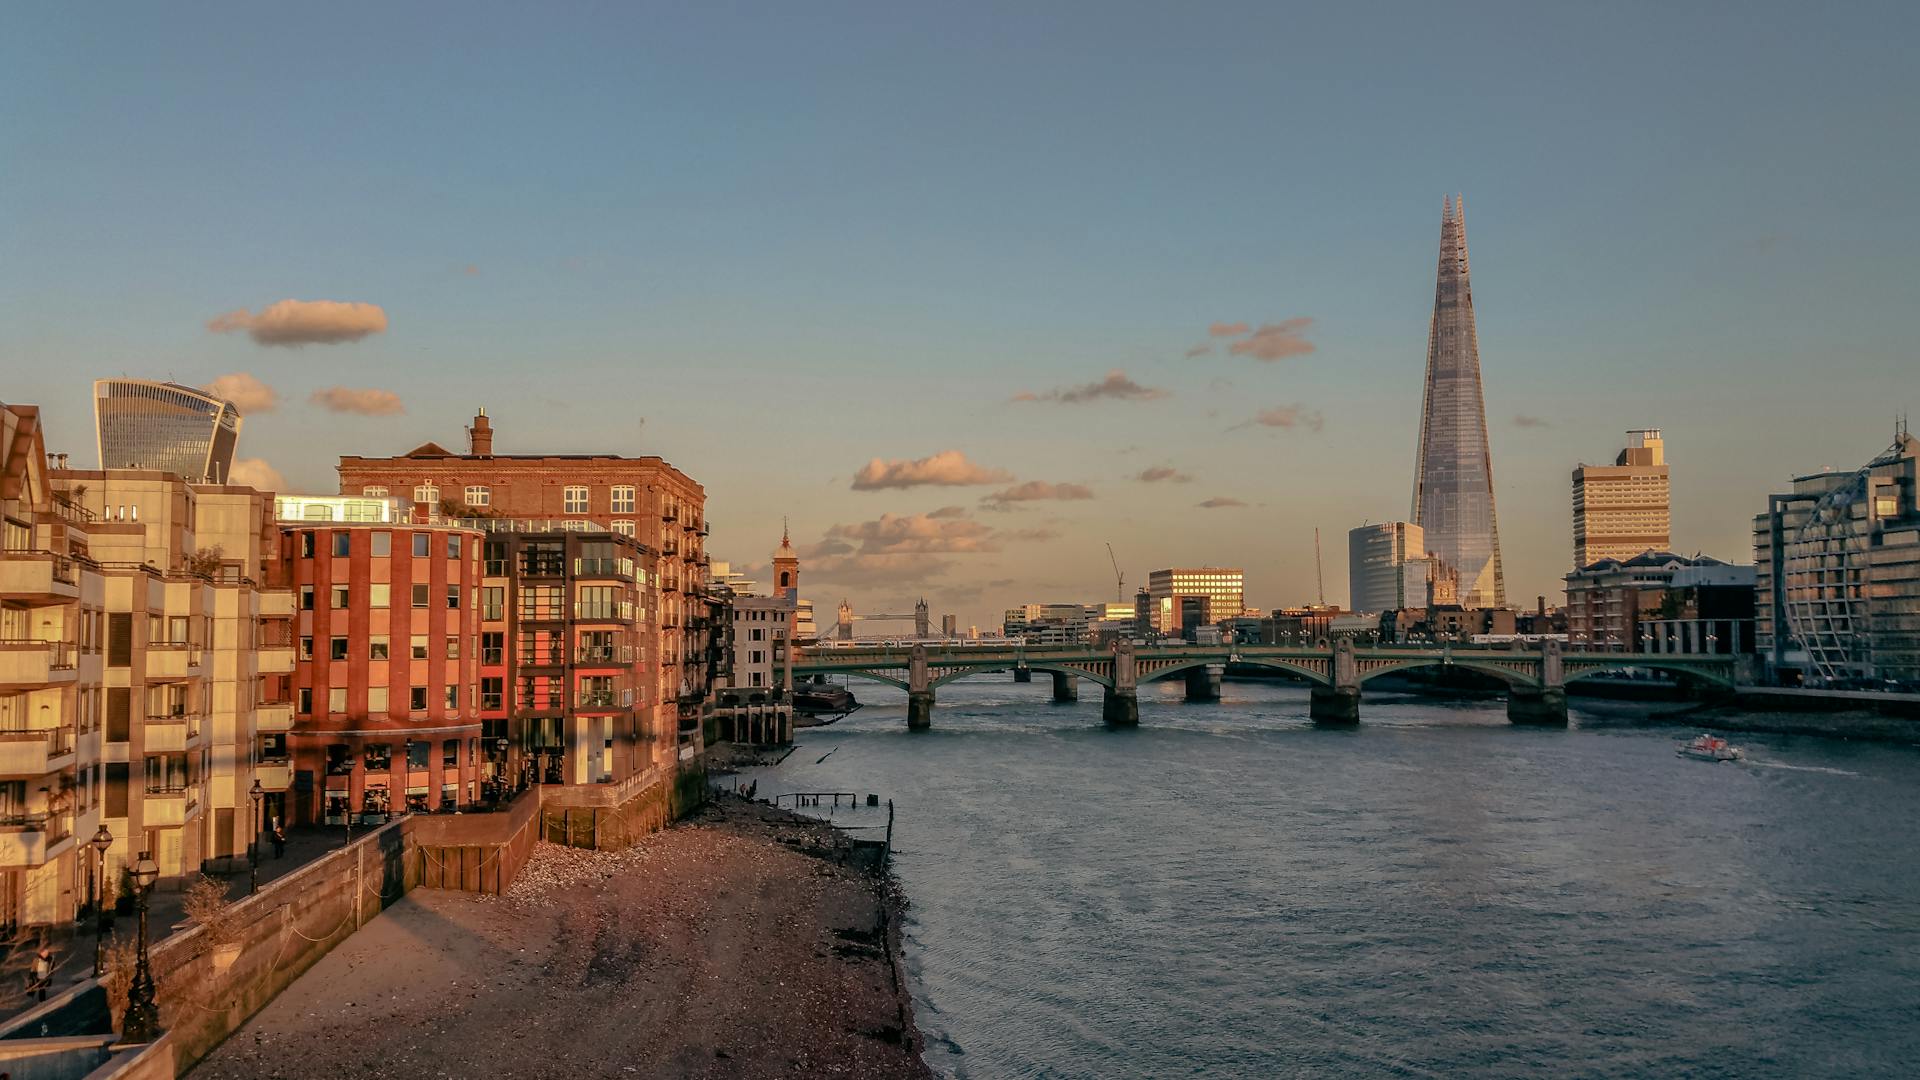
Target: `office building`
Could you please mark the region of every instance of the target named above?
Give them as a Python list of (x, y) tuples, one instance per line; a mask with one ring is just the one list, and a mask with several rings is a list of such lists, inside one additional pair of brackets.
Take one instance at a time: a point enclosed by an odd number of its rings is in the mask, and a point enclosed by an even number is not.
[(1164, 635), (1177, 636), (1196, 619), (1202, 624), (1236, 619), (1245, 608), (1243, 571), (1238, 568), (1211, 567), (1161, 569), (1150, 572), (1147, 589), (1154, 630)]
[(1349, 557), (1350, 609), (1359, 612), (1382, 612), (1426, 604), (1429, 566), (1425, 551), (1423, 529), (1403, 521), (1366, 525), (1350, 530), (1348, 535)]
[(1626, 560), (1648, 550), (1665, 550), (1670, 544), (1669, 475), (1661, 432), (1655, 429), (1628, 431), (1628, 445), (1619, 453), (1613, 465), (1579, 465), (1572, 473), (1574, 564), (1576, 570), (1604, 559)]
[(103, 469), (138, 469), (172, 474), (190, 482), (222, 482), (229, 476), (242, 420), (234, 405), (199, 389), (168, 382), (131, 379), (104, 379), (94, 382), (94, 406), (99, 467)]
[(1464, 200), (1448, 199), (1444, 209), (1434, 311), (1431, 319), (1422, 416), (1417, 455), (1412, 524), (1422, 527), (1427, 551), (1456, 573), (1462, 605), (1469, 607), (1505, 607), (1504, 586), (1464, 218)]
[[(1626, 560), (1603, 559), (1566, 575), (1568, 641), (1573, 648), (1607, 651), (1636, 652), (1664, 651), (1675, 652), (1708, 651), (1707, 635), (1712, 634), (1714, 651), (1743, 651), (1743, 642), (1751, 639), (1751, 612), (1741, 613), (1737, 603), (1723, 604), (1718, 596), (1709, 601), (1708, 615), (1726, 624), (1723, 630), (1701, 629), (1699, 643), (1693, 640), (1692, 631), (1678, 624), (1700, 621), (1681, 617), (1678, 599), (1670, 599), (1679, 578), (1679, 589), (1719, 588), (1752, 592), (1753, 568), (1731, 565), (1707, 556), (1684, 557), (1668, 551), (1646, 551)], [(1726, 648), (1719, 644), (1722, 631), (1727, 635)]]

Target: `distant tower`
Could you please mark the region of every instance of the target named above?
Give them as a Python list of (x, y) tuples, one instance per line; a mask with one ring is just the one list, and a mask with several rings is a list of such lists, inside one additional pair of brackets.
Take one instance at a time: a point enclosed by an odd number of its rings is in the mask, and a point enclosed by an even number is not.
[(836, 636), (840, 641), (850, 641), (853, 637), (852, 623), (853, 619), (853, 611), (849, 602), (845, 598), (839, 604), (837, 617)]
[(800, 573), (798, 557), (790, 542), (790, 534), (783, 520), (783, 534), (779, 547), (773, 556), (772, 562), (774, 574), (774, 597), (782, 599), (797, 600)]
[(1412, 515), (1413, 523), (1423, 527), (1427, 551), (1457, 575), (1460, 604), (1467, 607), (1505, 607), (1505, 600), (1479, 354), (1470, 281), (1463, 199), (1447, 198), (1444, 208), (1434, 310), (1432, 315)]
[(241, 417), (235, 405), (200, 389), (169, 382), (133, 379), (102, 379), (94, 381), (94, 402), (99, 463), (102, 469), (139, 468), (171, 473), (194, 482), (227, 483), (241, 426)]
[(1649, 550), (1662, 551), (1670, 547), (1670, 486), (1662, 433), (1657, 428), (1628, 431), (1628, 443), (1611, 466), (1581, 465), (1572, 472), (1574, 552), (1574, 569), (1580, 569), (1605, 558), (1628, 560)]
[(485, 408), (478, 408), (468, 432), (470, 439), (470, 455), (475, 456), (492, 456), (493, 434)]
[(929, 607), (926, 599), (922, 598), (916, 602), (914, 617), (915, 621), (915, 635), (917, 639), (926, 639), (930, 633), (930, 624)]

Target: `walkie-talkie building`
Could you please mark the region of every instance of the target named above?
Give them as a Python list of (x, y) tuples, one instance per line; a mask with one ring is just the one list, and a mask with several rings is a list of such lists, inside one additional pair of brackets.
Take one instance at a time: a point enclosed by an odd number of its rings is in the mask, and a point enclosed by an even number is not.
[(101, 379), (94, 383), (96, 429), (100, 468), (106, 469), (133, 468), (165, 471), (192, 481), (225, 482), (229, 476), (242, 419), (234, 405), (202, 390), (168, 382), (128, 379)]
[(1505, 607), (1505, 596), (1465, 231), (1463, 199), (1447, 198), (1444, 209), (1434, 311), (1431, 319), (1425, 390), (1412, 511), (1413, 523), (1423, 528), (1427, 553), (1457, 575), (1459, 603), (1467, 607)]

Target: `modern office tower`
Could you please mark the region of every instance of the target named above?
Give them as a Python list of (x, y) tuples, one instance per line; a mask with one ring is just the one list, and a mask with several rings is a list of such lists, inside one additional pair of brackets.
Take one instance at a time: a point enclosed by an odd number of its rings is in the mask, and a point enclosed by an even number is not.
[[(1196, 613), (1207, 623), (1236, 619), (1245, 608), (1243, 571), (1238, 568), (1198, 567), (1161, 569), (1150, 572), (1147, 590), (1155, 630), (1163, 634), (1179, 635)], [(1202, 610), (1180, 602), (1183, 597), (1200, 597), (1207, 601)]]
[(166, 382), (128, 379), (100, 379), (93, 384), (99, 466), (103, 469), (140, 469), (174, 474), (190, 482), (224, 482), (229, 474), (242, 421), (237, 409), (230, 403), (199, 389)]
[(708, 610), (703, 487), (657, 456), (629, 457), (607, 454), (496, 454), (491, 420), (481, 411), (469, 429), (469, 453), (454, 453), (430, 441), (400, 456), (381, 458), (342, 456), (338, 468), (342, 495), (410, 497), (416, 521), (477, 518), (489, 515), (533, 522), (558, 530), (607, 531), (634, 538), (657, 557), (659, 605), (653, 640), (643, 643), (657, 684), (647, 698), (653, 711), (646, 744), (660, 765), (679, 759), (682, 747), (697, 753), (708, 702), (709, 660), (716, 654), (709, 639), (717, 630)]
[(1628, 443), (1611, 466), (1581, 464), (1572, 472), (1574, 567), (1576, 571), (1602, 559), (1626, 560), (1643, 552), (1665, 550), (1670, 544), (1669, 476), (1661, 433), (1657, 428), (1628, 431)]
[(1447, 199), (1444, 209), (1434, 311), (1431, 322), (1412, 515), (1413, 524), (1423, 527), (1427, 550), (1458, 575), (1460, 603), (1467, 607), (1505, 607), (1505, 599), (1480, 364), (1470, 279), (1463, 200)]
[(1857, 470), (1816, 473), (1797, 478), (1790, 493), (1770, 495), (1767, 512), (1754, 518), (1754, 543), (1757, 584), (1756, 636), (1761, 656), (1777, 681), (1826, 685), (1857, 680), (1920, 680), (1920, 504), (1916, 504), (1916, 483), (1920, 478), (1920, 442), (1902, 426), (1890, 448)]
[(1402, 521), (1360, 526), (1349, 531), (1349, 554), (1350, 610), (1375, 613), (1427, 605), (1429, 564), (1425, 553), (1423, 529)]

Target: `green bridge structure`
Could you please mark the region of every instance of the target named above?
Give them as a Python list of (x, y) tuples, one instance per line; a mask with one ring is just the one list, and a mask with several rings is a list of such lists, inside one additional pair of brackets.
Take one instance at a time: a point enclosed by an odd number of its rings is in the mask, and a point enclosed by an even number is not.
[(1139, 685), (1164, 678), (1183, 677), (1188, 702), (1219, 700), (1221, 677), (1228, 665), (1269, 669), (1311, 684), (1310, 717), (1317, 723), (1342, 726), (1358, 723), (1363, 684), (1378, 677), (1417, 669), (1456, 668), (1490, 675), (1508, 685), (1508, 718), (1515, 723), (1561, 725), (1567, 722), (1566, 683), (1580, 678), (1631, 669), (1661, 671), (1688, 682), (1730, 690), (1751, 681), (1749, 658), (1740, 655), (1671, 653), (1659, 654), (1569, 651), (1551, 639), (1535, 647), (1440, 645), (1424, 647), (1357, 647), (1349, 637), (1313, 646), (1144, 644), (1122, 641), (1108, 647), (1082, 646), (968, 645), (955, 642), (841, 647), (799, 647), (792, 652), (794, 677), (837, 676), (878, 681), (908, 692), (908, 729), (930, 729), (937, 688), (960, 679), (991, 672), (1050, 672), (1055, 702), (1077, 702), (1080, 679), (1103, 687), (1102, 717), (1109, 726), (1137, 726)]

